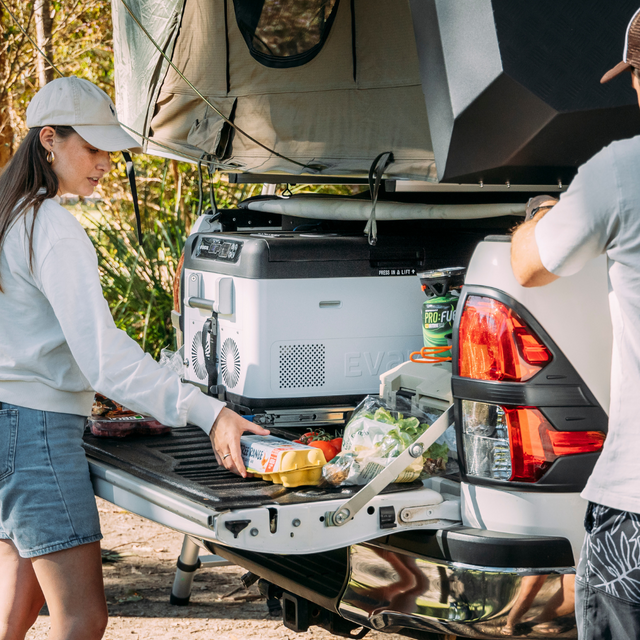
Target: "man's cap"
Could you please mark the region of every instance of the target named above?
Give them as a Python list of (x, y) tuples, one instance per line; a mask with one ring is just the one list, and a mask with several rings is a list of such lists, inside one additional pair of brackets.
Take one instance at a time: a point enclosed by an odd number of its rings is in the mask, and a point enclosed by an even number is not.
[(528, 200), (525, 212), (525, 221), (531, 220), (541, 208), (550, 208), (554, 206), (558, 203), (558, 199), (556, 197), (548, 195), (538, 195)]
[(633, 68), (640, 68), (640, 8), (632, 18), (627, 28), (623, 56), (623, 61), (606, 73), (602, 78), (600, 83), (606, 83), (626, 71), (630, 71)]
[(114, 104), (106, 93), (90, 81), (73, 76), (69, 76), (54, 80), (45, 85), (33, 98), (27, 108), (27, 128), (59, 125), (70, 126), (85, 140), (94, 147), (109, 152), (127, 150), (138, 152), (143, 151), (139, 143), (123, 129), (118, 120)]

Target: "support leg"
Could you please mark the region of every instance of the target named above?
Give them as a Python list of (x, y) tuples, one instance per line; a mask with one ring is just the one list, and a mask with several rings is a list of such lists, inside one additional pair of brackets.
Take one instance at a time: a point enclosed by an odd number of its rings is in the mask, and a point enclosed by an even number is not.
[(196, 571), (201, 568), (212, 568), (232, 565), (232, 563), (216, 555), (207, 555), (199, 556), (200, 548), (194, 539), (187, 535), (185, 535), (181, 552), (177, 562), (177, 567), (171, 594), (170, 599), (170, 604), (181, 606), (186, 606), (189, 604), (194, 576)]
[(180, 556), (177, 562), (177, 567), (171, 594), (170, 597), (170, 603), (174, 605), (185, 606), (189, 604), (193, 580), (196, 571), (201, 565), (199, 557), (199, 546), (187, 535), (185, 535)]

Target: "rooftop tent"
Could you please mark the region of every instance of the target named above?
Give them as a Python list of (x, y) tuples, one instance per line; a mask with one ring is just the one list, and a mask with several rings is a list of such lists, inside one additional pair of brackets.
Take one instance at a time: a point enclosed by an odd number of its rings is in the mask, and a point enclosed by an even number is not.
[[(314, 172), (310, 165), (320, 165), (324, 175), (365, 176), (377, 155), (392, 150), (395, 159), (386, 171), (387, 177), (452, 182), (543, 184), (568, 183), (578, 166), (610, 141), (640, 133), (636, 99), (627, 75), (601, 87), (599, 77), (620, 60), (626, 24), (637, 8), (637, 0), (616, 0), (615, 6), (598, 0), (313, 0), (112, 0), (117, 98), (120, 117), (125, 124), (151, 137), (148, 152), (166, 154), (153, 141), (169, 146), (197, 160), (204, 153), (213, 155), (230, 170), (291, 175)], [(269, 150), (231, 129), (164, 60), (125, 7), (125, 3), (176, 66), (219, 111)]]
[[(366, 175), (375, 157), (392, 149), (396, 161), (388, 168), (388, 175), (435, 180), (435, 169), (408, 0), (355, 0), (125, 0), (138, 19), (189, 80), (221, 112), (252, 137), (301, 165), (278, 157), (234, 131), (171, 69), (132, 18), (121, 0), (113, 0), (117, 101), (123, 123), (198, 160), (204, 151), (230, 166), (252, 173), (275, 172), (289, 174), (311, 173), (308, 163), (324, 165), (323, 175)], [(155, 152), (151, 142), (147, 151)]]

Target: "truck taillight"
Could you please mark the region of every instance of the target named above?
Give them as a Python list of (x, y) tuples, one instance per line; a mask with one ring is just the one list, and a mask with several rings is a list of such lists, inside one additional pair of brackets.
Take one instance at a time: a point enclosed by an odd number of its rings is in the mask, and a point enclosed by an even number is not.
[(538, 409), (529, 407), (509, 407), (462, 400), (463, 443), (467, 475), (490, 479), (532, 483), (537, 482), (557, 459), (563, 456), (601, 451), (606, 434), (598, 431), (557, 431)]
[(530, 379), (552, 360), (551, 353), (530, 328), (515, 312), (504, 304), (492, 298), (471, 295), (467, 298), (459, 324), (459, 375), (463, 377), (484, 380), (518, 382), (523, 382)]

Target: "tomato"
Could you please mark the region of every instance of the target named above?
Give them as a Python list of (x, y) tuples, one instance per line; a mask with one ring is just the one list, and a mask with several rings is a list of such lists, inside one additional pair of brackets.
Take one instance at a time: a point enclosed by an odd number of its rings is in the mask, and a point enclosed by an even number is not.
[(338, 452), (335, 447), (326, 441), (319, 440), (308, 443), (311, 447), (319, 448), (323, 453), (327, 462), (328, 462), (336, 456)]
[(332, 439), (328, 442), (339, 452), (342, 450), (343, 438), (341, 437), (337, 437), (337, 438)]
[(309, 444), (314, 441), (318, 441), (320, 440), (324, 441), (328, 441), (332, 438), (322, 429), (318, 429), (318, 430), (305, 433), (299, 439), (302, 444)]

